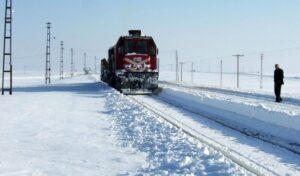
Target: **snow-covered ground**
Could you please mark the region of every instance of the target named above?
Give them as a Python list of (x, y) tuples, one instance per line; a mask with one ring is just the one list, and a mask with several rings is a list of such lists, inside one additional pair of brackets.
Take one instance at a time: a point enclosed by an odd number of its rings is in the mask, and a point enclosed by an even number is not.
[[(222, 88), (218, 85), (220, 80), (215, 73), (198, 73), (194, 74), (194, 83), (187, 81), (180, 83), (175, 83), (173, 74), (166, 72), (162, 72), (160, 76), (161, 82), (160, 86), (164, 88), (160, 96), (166, 101), (171, 102), (171, 104), (182, 107), (191, 111), (205, 115), (224, 124), (247, 132), (257, 137), (266, 139), (280, 145), (286, 146), (290, 149), (300, 153), (300, 130), (299, 126), (300, 122), (300, 105), (299, 90), (300, 84), (299, 79), (292, 77), (286, 77), (283, 92), (284, 101), (281, 103), (274, 102), (273, 87), (273, 77), (264, 77), (265, 89), (259, 89), (252, 87), (258, 83), (252, 80), (259, 80), (259, 76), (249, 75), (243, 75), (246, 81), (244, 85), (250, 85), (246, 88), (235, 89), (235, 83), (236, 79), (235, 75), (227, 75), (226, 83)], [(299, 156), (293, 159), (285, 156), (279, 158), (290, 158), (292, 162), (288, 161), (287, 163), (297, 163), (295, 169), (299, 171)], [(280, 167), (275, 168), (280, 175), (288, 173), (286, 172), (280, 173)], [(198, 119), (189, 117), (187, 121), (197, 121)], [(158, 104), (160, 101), (155, 101), (156, 103), (150, 101), (149, 104)], [(271, 165), (278, 165), (268, 161), (265, 165), (272, 163)], [(218, 138), (224, 139), (221, 134)], [(184, 120), (184, 115), (179, 118)], [(246, 147), (238, 147), (237, 150), (240, 148), (248, 148)], [(266, 151), (273, 153), (270, 149)], [(272, 159), (269, 161), (276, 161), (276, 159)], [(248, 150), (249, 159), (251, 157)], [(256, 157), (257, 161), (261, 160)], [(266, 161), (268, 157), (264, 157)], [(162, 111), (167, 111), (167, 108)], [(192, 123), (191, 126), (196, 125)], [(225, 141), (223, 143), (229, 143)], [(265, 163), (261, 161), (260, 163)]]
[[(260, 75), (240, 74), (239, 83), (239, 91), (254, 92), (261, 92), (261, 93), (274, 95), (274, 89), (273, 76), (269, 75), (264, 75), (262, 83), (262, 89), (260, 89)], [(182, 82), (189, 85), (199, 85), (213, 87), (220, 87), (221, 77), (220, 73), (196, 72), (193, 73), (193, 84), (192, 83), (192, 77), (191, 72), (183, 72), (182, 77)], [(283, 96), (291, 96), (300, 98), (300, 80), (299, 76), (294, 76), (296, 75), (291, 76), (285, 75), (284, 83), (285, 83), (282, 87), (282, 92)], [(237, 75), (234, 73), (224, 73), (222, 77), (222, 87), (228, 89), (232, 90), (236, 90), (237, 84)], [(159, 79), (163, 81), (170, 81), (172, 82), (176, 80), (176, 76), (175, 72), (161, 71), (159, 77), (160, 75)], [(179, 72), (179, 81), (181, 78), (181, 76)]]
[(188, 137), (178, 129), (150, 114), (140, 106), (104, 84), (97, 81), (97, 76), (78, 76), (60, 81), (54, 76), (51, 85), (44, 85), (44, 76), (28, 75), (15, 75), (13, 96), (1, 96), (0, 117), (0, 152), (0, 175), (123, 175), (149, 174), (168, 175), (173, 173), (182, 174), (243, 175), (247, 172), (220, 154), (197, 142)]
[[(16, 74), (14, 78), (14, 96), (0, 96), (1, 105), (0, 124), (0, 175), (149, 175), (252, 175), (248, 171), (209, 146), (188, 136), (180, 129), (163, 120), (130, 98), (121, 94), (98, 80), (98, 75), (80, 75), (60, 81), (57, 76), (53, 76), (52, 85), (44, 85), (44, 76), (37, 74)], [(183, 120), (194, 128), (201, 129), (230, 150), (240, 150), (244, 159), (254, 160), (279, 175), (296, 175), (300, 173), (300, 156), (277, 146), (266, 144), (260, 140), (238, 134), (224, 126), (216, 125), (208, 120), (199, 119), (190, 113), (163, 102), (160, 98), (167, 100), (178, 106), (223, 118), (222, 120), (251, 129), (295, 142), (299, 142), (299, 120), (300, 104), (297, 78), (286, 79), (284, 98), (284, 103), (280, 104), (274, 103), (272, 90), (272, 78), (264, 79), (264, 84), (266, 88), (262, 90), (252, 87), (234, 89), (234, 76), (230, 77), (222, 89), (218, 88), (218, 78), (216, 74), (194, 75), (194, 84), (185, 81), (183, 88), (173, 83), (172, 73), (160, 73), (161, 85), (164, 89), (159, 97), (144, 97), (147, 101), (161, 111), (168, 113), (179, 120)], [(252, 81), (249, 77), (248, 85), (258, 85)]]
[(133, 172), (142, 165), (146, 163), (146, 155), (118, 145), (118, 139), (115, 131), (110, 130), (112, 120), (105, 110), (106, 92), (109, 88), (100, 86), (94, 77), (82, 77), (67, 78), (63, 81), (57, 81), (53, 80), (54, 84), (49, 86), (43, 84), (44, 80), (43, 76), (30, 75), (15, 77), (15, 85), (13, 96), (1, 96), (0, 115), (0, 175), (29, 175), (37, 176), (46, 175), (110, 175), (125, 174), (129, 172)]
[[(167, 80), (167, 82), (162, 82), (161, 86), (165, 88), (163, 94), (163, 96), (171, 98), (175, 102), (189, 102), (188, 106), (193, 109), (197, 109), (224, 118), (227, 118), (226, 121), (236, 122), (238, 125), (242, 124), (253, 129), (286, 139), (288, 139), (296, 143), (300, 144), (300, 125), (300, 100), (299, 96), (300, 92), (300, 81), (297, 79), (289, 77), (285, 78), (285, 83), (282, 95), (284, 100), (283, 103), (274, 103), (273, 87), (273, 78), (269, 77), (264, 79), (264, 84), (270, 88), (260, 89), (249, 88), (245, 89), (238, 89), (233, 86), (236, 79), (233, 75), (227, 75), (227, 82), (231, 87), (222, 88), (215, 86), (208, 86), (211, 82), (216, 82), (215, 74), (201, 73), (196, 74), (196, 77), (193, 84), (186, 82), (178, 84), (182, 86), (176, 86), (176, 83), (170, 81), (170, 73), (163, 72), (161, 75), (161, 80)], [(254, 75), (244, 75), (244, 79), (248, 80), (248, 85), (255, 85), (255, 82), (253, 81)], [(255, 79), (259, 79), (258, 75)]]

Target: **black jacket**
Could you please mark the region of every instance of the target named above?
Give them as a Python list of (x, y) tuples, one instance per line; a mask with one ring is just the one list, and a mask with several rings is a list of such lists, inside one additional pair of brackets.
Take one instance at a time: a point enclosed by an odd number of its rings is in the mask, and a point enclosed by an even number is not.
[(284, 77), (284, 73), (282, 69), (278, 68), (279, 69), (275, 69), (274, 74), (274, 80), (275, 84), (284, 84), (283, 79)]

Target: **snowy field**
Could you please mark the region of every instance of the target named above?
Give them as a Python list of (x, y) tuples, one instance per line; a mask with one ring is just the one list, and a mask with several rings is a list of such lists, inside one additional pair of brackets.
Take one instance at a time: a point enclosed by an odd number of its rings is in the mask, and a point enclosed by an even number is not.
[[(259, 92), (273, 95), (274, 89), (273, 76), (269, 75), (265, 75), (263, 78), (262, 89), (260, 89), (260, 75), (240, 74), (239, 83), (239, 91), (254, 92)], [(183, 72), (182, 77), (182, 83), (190, 85), (195, 85), (215, 87), (220, 87), (221, 78), (219, 73), (198, 72), (194, 72), (193, 77), (193, 82), (192, 79), (191, 72)], [(300, 77), (295, 75), (291, 76), (285, 75), (284, 83), (285, 83), (282, 87), (282, 92), (283, 96), (287, 96), (300, 97)], [(237, 84), (237, 75), (234, 73), (224, 73), (222, 77), (222, 86), (223, 88), (236, 90)], [(165, 71), (160, 73), (160, 80), (165, 81), (169, 81), (174, 82), (176, 79), (175, 72), (169, 72)], [(179, 80), (180, 82), (181, 76), (179, 72)]]
[(31, 175), (35, 176), (48, 175), (111, 175), (124, 174), (137, 170), (141, 165), (145, 164), (146, 156), (142, 153), (136, 152), (129, 148), (125, 148), (118, 145), (118, 139), (114, 131), (110, 130), (112, 121), (108, 114), (103, 112), (105, 109), (105, 94), (108, 87), (101, 87), (94, 77), (77, 77), (73, 79), (68, 78), (61, 82), (53, 80), (53, 84), (50, 86), (43, 85), (44, 77), (36, 75), (27, 75), (15, 77), (15, 87), (13, 96), (0, 96), (0, 102), (6, 102), (1, 104), (0, 127), (1, 131), (0, 136), (1, 140), (0, 145), (1, 152), (0, 157), (0, 175)]
[[(14, 81), (14, 96), (0, 96), (0, 102), (6, 102), (0, 105), (1, 114), (0, 119), (1, 140), (0, 145), (0, 175), (8, 176), (15, 175), (32, 175), (36, 176), (45, 175), (253, 175), (246, 170), (214, 149), (188, 136), (180, 129), (161, 119), (128, 97), (123, 95), (100, 82), (98, 75), (79, 75), (58, 80), (58, 76), (53, 76), (52, 85), (44, 85), (44, 74), (15, 74)], [(259, 77), (245, 76), (241, 82), (241, 89), (234, 88), (235, 82), (235, 75), (224, 77), (223, 88), (219, 89), (219, 76), (215, 74), (194, 74), (194, 83), (189, 82), (190, 74), (184, 78), (183, 88), (174, 83), (173, 73), (161, 72), (160, 77), (163, 90), (160, 97), (175, 104), (192, 110), (220, 116), (226, 121), (275, 136), (284, 140), (299, 142), (300, 96), (298, 79), (292, 78), (286, 78), (284, 92), (284, 103), (278, 104), (273, 102), (273, 85), (271, 77), (264, 78), (264, 89), (259, 89)], [(253, 160), (264, 165), (276, 175), (300, 175), (300, 157), (296, 154), (253, 138), (237, 134), (221, 126), (215, 125), (205, 120), (197, 120), (193, 115), (165, 104), (154, 97), (145, 97), (146, 101), (179, 120), (183, 120), (190, 125), (211, 135), (229, 150), (241, 150), (245, 159)], [(190, 89), (197, 87), (202, 89)]]
[[(162, 72), (160, 76), (161, 82), (161, 86), (168, 90), (163, 92), (169, 97), (173, 97), (173, 102), (190, 102), (189, 106), (193, 106), (197, 109), (200, 105), (203, 106), (202, 111), (211, 107), (215, 108), (215, 114), (222, 114), (222, 117), (227, 117), (229, 121), (236, 121), (239, 126), (241, 121), (246, 126), (268, 133), (300, 143), (299, 135), (300, 129), (300, 79), (293, 77), (286, 77), (282, 90), (283, 103), (274, 103), (275, 98), (273, 91), (273, 78), (269, 76), (265, 77), (263, 83), (265, 88), (262, 89), (254, 88), (259, 86), (259, 76), (251, 75), (243, 75), (239, 78), (242, 80), (240, 86), (243, 88), (236, 89), (236, 75), (228, 74), (223, 77), (223, 86), (220, 88), (220, 75), (213, 73), (194, 73), (194, 82), (184, 81), (178, 85), (185, 85), (185, 87), (177, 87), (169, 89), (170, 84), (175, 83), (174, 78), (175, 77), (174, 73), (166, 72)], [(199, 87), (199, 91), (190, 90), (191, 87)], [(271, 125), (272, 128), (265, 128)], [(182, 77), (186, 79), (187, 81), (187, 77)], [(182, 75), (188, 75), (186, 73)]]

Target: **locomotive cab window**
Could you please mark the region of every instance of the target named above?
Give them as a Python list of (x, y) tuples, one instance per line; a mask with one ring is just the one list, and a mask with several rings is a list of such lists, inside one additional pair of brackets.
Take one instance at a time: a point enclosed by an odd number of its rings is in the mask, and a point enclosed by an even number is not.
[(134, 47), (134, 42), (132, 41), (126, 41), (125, 44), (125, 52), (127, 53), (131, 53), (135, 52), (134, 49), (135, 45)]
[(138, 41), (137, 43), (138, 53), (142, 54), (146, 54), (147, 52), (147, 45), (146, 41)]
[(126, 41), (125, 44), (125, 52), (128, 53), (134, 53), (132, 52), (142, 54), (147, 54), (147, 42), (145, 41)]

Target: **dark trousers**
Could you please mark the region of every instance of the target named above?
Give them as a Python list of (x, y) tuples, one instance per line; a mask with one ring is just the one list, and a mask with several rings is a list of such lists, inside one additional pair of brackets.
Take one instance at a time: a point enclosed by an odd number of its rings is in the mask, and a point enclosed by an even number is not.
[(278, 102), (282, 101), (280, 94), (281, 96), (281, 90), (282, 84), (275, 83), (274, 88), (275, 93), (276, 97), (276, 102)]

